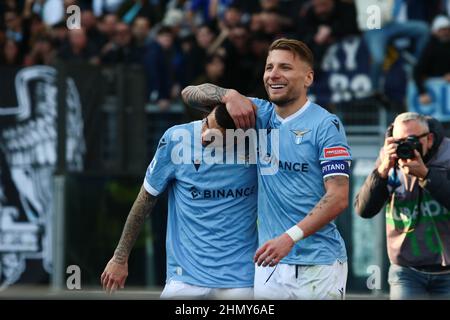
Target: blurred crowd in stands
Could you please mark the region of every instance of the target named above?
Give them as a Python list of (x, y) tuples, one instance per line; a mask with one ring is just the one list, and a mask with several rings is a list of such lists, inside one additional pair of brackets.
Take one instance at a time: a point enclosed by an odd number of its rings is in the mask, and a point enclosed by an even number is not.
[[(281, 37), (295, 38), (306, 42), (314, 52), (316, 61), (315, 68), (320, 68), (320, 63), (328, 47), (347, 36), (360, 35), (369, 49), (371, 65), (370, 76), (374, 95), (383, 95), (383, 63), (388, 45), (394, 38), (405, 37), (413, 40), (414, 46), (410, 53), (411, 74), (421, 93), (420, 99), (424, 104), (430, 99), (424, 87), (424, 80), (429, 77), (443, 77), (450, 82), (450, 0), (200, 0), (1, 0), (0, 5), (0, 65), (27, 66), (42, 64), (53, 64), (56, 60), (81, 61), (97, 65), (134, 64), (143, 66), (148, 82), (148, 102), (157, 104), (162, 109), (167, 109), (173, 101), (179, 98), (180, 90), (187, 85), (207, 82), (236, 89), (249, 96), (266, 97), (262, 79), (267, 50), (272, 41)], [(66, 23), (68, 15), (66, 9), (72, 5), (77, 5), (81, 10), (81, 28), (69, 30)], [(381, 24), (373, 30), (369, 7), (374, 4), (380, 8)]]

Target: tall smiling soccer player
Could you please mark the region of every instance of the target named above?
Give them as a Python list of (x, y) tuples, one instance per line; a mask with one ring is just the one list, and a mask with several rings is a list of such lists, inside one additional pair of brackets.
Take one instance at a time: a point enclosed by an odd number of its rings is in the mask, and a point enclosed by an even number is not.
[(261, 160), (265, 155), (258, 156), (259, 187), (258, 198), (258, 229), (260, 246), (253, 258), (257, 265), (255, 273), (255, 299), (344, 299), (347, 274), (347, 258), (344, 242), (333, 221), (340, 214), (348, 207), (349, 195), (349, 171), (351, 156), (343, 126), (338, 118), (321, 107), (307, 99), (307, 91), (313, 82), (313, 55), (305, 44), (297, 40), (279, 39), (270, 45), (263, 79), (270, 101), (245, 97), (235, 90), (222, 88), (211, 84), (186, 87), (182, 93), (184, 101), (192, 107), (198, 108), (217, 103), (225, 104), (237, 127), (278, 130), (280, 139), (270, 143), (279, 143), (279, 160), (268, 154), (270, 161), (278, 165), (278, 171), (271, 175), (262, 171), (265, 165)]
[(219, 105), (202, 121), (197, 121), (172, 127), (166, 131), (159, 143), (157, 151), (147, 171), (142, 188), (128, 216), (121, 238), (112, 258), (108, 263), (101, 277), (101, 282), (107, 291), (123, 288), (128, 272), (128, 257), (146, 217), (151, 212), (159, 194), (167, 188), (169, 193), (168, 211), (168, 224), (166, 245), (167, 261), (167, 279), (161, 298), (228, 299), (248, 299), (253, 297), (254, 266), (253, 256), (257, 246), (256, 213), (257, 197), (257, 179), (256, 166), (222, 161), (213, 163), (206, 158), (214, 151), (216, 155), (221, 152), (224, 161), (234, 147), (234, 141), (229, 143), (217, 137), (223, 137), (226, 128), (232, 130), (235, 126), (224, 105)]

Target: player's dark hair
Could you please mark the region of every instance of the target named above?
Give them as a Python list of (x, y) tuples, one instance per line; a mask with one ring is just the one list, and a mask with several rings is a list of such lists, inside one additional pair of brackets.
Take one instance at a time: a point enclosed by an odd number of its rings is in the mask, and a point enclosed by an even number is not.
[(226, 129), (232, 129), (236, 130), (236, 128), (235, 124), (226, 107), (224, 104), (219, 104), (215, 109), (215, 119), (217, 123), (221, 128)]
[(269, 52), (276, 50), (285, 50), (290, 51), (299, 57), (302, 61), (306, 62), (312, 69), (314, 66), (314, 59), (312, 51), (309, 48), (304, 42), (298, 40), (292, 39), (281, 38), (273, 42), (269, 48)]

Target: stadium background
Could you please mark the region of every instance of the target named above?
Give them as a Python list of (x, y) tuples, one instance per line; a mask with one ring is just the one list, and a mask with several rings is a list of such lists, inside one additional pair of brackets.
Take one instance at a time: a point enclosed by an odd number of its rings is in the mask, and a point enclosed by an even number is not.
[[(99, 277), (115, 248), (128, 212), (137, 193), (160, 136), (170, 126), (195, 119), (201, 116), (187, 109), (180, 100), (180, 89), (189, 84), (208, 82), (237, 89), (249, 96), (265, 97), (261, 79), (267, 47), (273, 39), (285, 36), (310, 41), (312, 36), (304, 25), (314, 12), (311, 1), (268, 0), (236, 1), (133, 1), (127, 0), (105, 1), (17, 1), (0, 2), (0, 165), (0, 295), (31, 292), (38, 288), (62, 294), (66, 293), (67, 265), (80, 266), (83, 291), (99, 292)], [(433, 115), (446, 123), (450, 118), (449, 85), (439, 80), (429, 81), (429, 88), (438, 97), (433, 105), (424, 107), (419, 104), (415, 87), (411, 81), (410, 53), (415, 44), (408, 39), (398, 39), (390, 44), (385, 58), (384, 69), (386, 80), (383, 98), (371, 95), (372, 87), (369, 76), (369, 55), (359, 30), (350, 28), (316, 51), (315, 83), (310, 92), (310, 98), (338, 115), (344, 123), (354, 158), (351, 182), (352, 202), (358, 189), (371, 169), (384, 139), (385, 128), (398, 112), (413, 110)], [(369, 221), (361, 220), (350, 207), (336, 222), (346, 244), (349, 257), (348, 294), (364, 294), (373, 298), (384, 296), (388, 289), (384, 223), (382, 214)], [(146, 297), (145, 290), (150, 290), (155, 298), (164, 283), (166, 199), (165, 195), (159, 201), (136, 244), (130, 257), (127, 289)], [(429, 22), (439, 11), (439, 1), (417, 1), (405, 1), (407, 16)], [(71, 4), (81, 7), (81, 29), (68, 30), (64, 13)], [(379, 270), (382, 286), (372, 291), (367, 285), (368, 278)], [(216, 11), (208, 12), (205, 7), (217, 3)], [(353, 1), (342, 1), (351, 7)]]

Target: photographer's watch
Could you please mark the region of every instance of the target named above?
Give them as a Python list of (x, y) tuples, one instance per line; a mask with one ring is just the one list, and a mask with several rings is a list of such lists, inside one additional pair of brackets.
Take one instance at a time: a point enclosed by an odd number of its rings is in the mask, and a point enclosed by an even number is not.
[(419, 184), (424, 190), (428, 184), (429, 182), (430, 184), (430, 180), (429, 176), (430, 170), (428, 169), (427, 175), (423, 178), (419, 178)]

